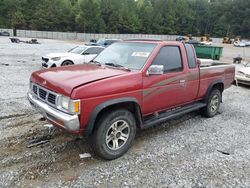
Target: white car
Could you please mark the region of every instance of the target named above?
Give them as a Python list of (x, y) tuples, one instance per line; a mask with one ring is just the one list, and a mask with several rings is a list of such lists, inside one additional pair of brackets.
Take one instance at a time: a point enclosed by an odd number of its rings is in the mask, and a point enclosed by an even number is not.
[(238, 41), (234, 42), (234, 46), (239, 47), (246, 47), (250, 46), (250, 41), (244, 40), (240, 41)]
[(81, 64), (90, 62), (93, 59), (103, 50), (106, 48), (99, 46), (94, 46), (82, 45), (74, 48), (65, 53), (51, 53), (46, 55), (42, 57), (42, 66), (43, 68), (47, 68), (63, 66), (77, 64)]
[(250, 63), (248, 63), (242, 68), (241, 68), (236, 72), (235, 77), (236, 83), (242, 83), (240, 84), (250, 85)]
[(199, 43), (202, 45), (212, 45), (212, 41), (204, 41)]

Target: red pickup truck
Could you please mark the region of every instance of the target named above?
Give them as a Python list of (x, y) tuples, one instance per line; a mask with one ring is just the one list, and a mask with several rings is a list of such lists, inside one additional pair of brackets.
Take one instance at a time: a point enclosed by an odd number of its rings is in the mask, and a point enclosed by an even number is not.
[(74, 134), (81, 134), (86, 133), (89, 137), (92, 145), (96, 154), (105, 159), (113, 159), (122, 155), (129, 149), (135, 136), (137, 129), (143, 129), (160, 123), (172, 118), (198, 109), (204, 116), (211, 117), (216, 115), (220, 106), (223, 91), (231, 85), (234, 80), (235, 67), (224, 63), (214, 62), (209, 66), (203, 67), (196, 58), (196, 54), (192, 45), (173, 41), (141, 40), (126, 40), (128, 41), (117, 42), (106, 49), (98, 56), (88, 64), (68, 66), (48, 69), (35, 72), (31, 75), (30, 82), (30, 89), (28, 93), (28, 99), (32, 105), (36, 107), (43, 115), (47, 120), (56, 126)]

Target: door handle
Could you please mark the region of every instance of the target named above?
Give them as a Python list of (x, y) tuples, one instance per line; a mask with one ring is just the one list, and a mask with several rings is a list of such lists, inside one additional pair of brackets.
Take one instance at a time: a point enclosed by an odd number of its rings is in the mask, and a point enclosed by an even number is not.
[(180, 85), (183, 87), (185, 87), (186, 83), (186, 80), (180, 80)]

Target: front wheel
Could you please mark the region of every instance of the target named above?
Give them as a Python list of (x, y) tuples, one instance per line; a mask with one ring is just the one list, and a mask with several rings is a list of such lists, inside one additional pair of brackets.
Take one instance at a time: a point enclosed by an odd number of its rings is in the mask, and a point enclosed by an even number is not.
[(96, 125), (95, 124), (96, 129), (91, 137), (91, 142), (93, 146), (95, 153), (102, 158), (110, 160), (117, 158), (124, 154), (131, 146), (135, 136), (136, 132), (136, 126), (135, 119), (133, 115), (130, 111), (123, 109), (113, 111), (104, 113), (98, 121)]
[(218, 112), (220, 105), (222, 96), (220, 90), (216, 89), (215, 89), (211, 91), (207, 104), (204, 108), (201, 109), (201, 114), (206, 117), (211, 117), (215, 116)]

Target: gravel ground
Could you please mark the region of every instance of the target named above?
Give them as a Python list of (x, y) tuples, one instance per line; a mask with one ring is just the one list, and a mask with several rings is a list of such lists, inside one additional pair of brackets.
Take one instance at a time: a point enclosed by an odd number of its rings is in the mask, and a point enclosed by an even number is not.
[[(65, 51), (75, 46), (75, 43), (52, 40), (45, 40), (39, 39), (40, 45), (22, 44), (11, 44), (8, 38), (0, 37), (0, 149), (0, 187), (250, 187), (250, 87), (234, 86), (224, 92), (223, 101), (219, 114), (213, 118), (207, 119), (194, 112), (146, 130), (138, 132), (132, 148), (123, 156), (113, 161), (104, 161), (94, 155), (86, 139), (66, 134), (57, 129), (45, 127), (46, 123), (39, 114), (31, 108), (26, 99), (29, 77), (32, 72), (41, 68), (40, 63), (41, 56), (52, 51), (56, 52)], [(237, 48), (227, 45), (224, 49), (222, 60), (229, 60), (241, 52), (243, 48)], [(48, 140), (51, 142), (35, 147), (26, 147), (35, 140)], [(92, 158), (80, 159), (79, 154), (91, 153)], [(245, 48), (246, 54), (250, 54), (249, 48)]]

